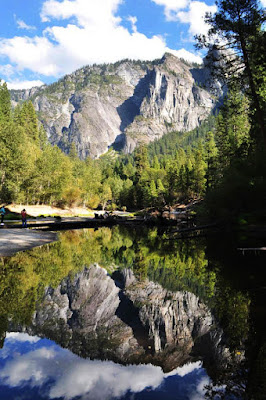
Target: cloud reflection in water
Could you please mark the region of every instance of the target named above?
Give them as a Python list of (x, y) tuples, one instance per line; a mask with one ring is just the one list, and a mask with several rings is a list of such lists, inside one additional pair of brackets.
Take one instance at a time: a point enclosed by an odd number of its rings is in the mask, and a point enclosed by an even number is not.
[[(201, 382), (209, 382), (205, 372), (201, 367), (201, 362), (188, 364), (165, 375), (160, 367), (150, 365), (133, 365), (123, 366), (110, 361), (102, 361), (83, 359), (65, 349), (60, 348), (53, 342), (19, 334), (7, 336), (3, 352), (10, 354), (6, 360), (0, 358), (0, 386), (7, 385), (12, 388), (20, 388), (23, 393), (23, 387), (40, 388), (42, 392), (42, 399), (45, 392), (47, 399), (62, 398), (68, 400), (76, 398), (90, 400), (108, 400), (125, 396), (129, 392), (138, 394), (148, 388), (152, 390), (158, 389), (163, 384), (167, 378), (172, 379), (176, 376), (181, 378), (193, 372), (198, 372), (196, 381), (191, 384), (190, 395), (182, 398), (201, 399), (204, 392)], [(28, 339), (32, 348), (27, 352), (23, 352), (23, 346)]]

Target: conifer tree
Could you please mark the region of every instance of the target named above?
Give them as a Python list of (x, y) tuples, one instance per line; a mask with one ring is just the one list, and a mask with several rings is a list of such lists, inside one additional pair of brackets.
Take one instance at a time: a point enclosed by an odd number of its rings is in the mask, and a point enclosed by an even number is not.
[(207, 191), (214, 186), (216, 182), (216, 178), (217, 174), (216, 175), (217, 167), (217, 160), (218, 150), (215, 142), (213, 133), (212, 132), (208, 132), (206, 137), (205, 150), (205, 161), (207, 166), (206, 167), (206, 189)]
[(38, 119), (33, 105), (31, 101), (28, 101), (23, 103), (21, 107), (19, 107), (16, 113), (16, 119), (18, 123), (22, 126), (27, 136), (33, 141), (37, 144), (39, 144), (39, 136)]
[(141, 144), (140, 144), (135, 153), (134, 158), (136, 168), (136, 172), (135, 177), (136, 177), (136, 181), (139, 182), (140, 179), (143, 172), (146, 171), (149, 166), (147, 148), (145, 145)]
[(250, 130), (250, 125), (248, 111), (248, 104), (246, 98), (240, 93), (232, 90), (228, 95), (220, 112), (217, 119), (216, 132), (215, 137), (217, 142), (218, 154), (218, 158), (220, 166), (220, 172), (226, 169), (236, 158), (240, 159), (247, 155), (247, 150), (250, 143), (250, 138), (249, 134)]
[(206, 164), (204, 161), (203, 156), (203, 152), (199, 149), (198, 148), (195, 152), (195, 159), (192, 171), (192, 185), (191, 185), (194, 195), (201, 197), (204, 193), (205, 191), (206, 177), (205, 179), (206, 169)]
[[(266, 34), (263, 28), (266, 18), (265, 11), (259, 8), (257, 0), (217, 0), (218, 10), (215, 14), (206, 16), (206, 21), (211, 27), (208, 33), (208, 37), (204, 36), (197, 36), (198, 42), (198, 47), (205, 47), (222, 51), (211, 51), (212, 63), (215, 59), (215, 70), (221, 72), (230, 87), (237, 82), (246, 92), (249, 97), (253, 111), (250, 115), (254, 122), (258, 127), (253, 133), (257, 143), (263, 143), (266, 149), (265, 115), (266, 107), (265, 97), (262, 94), (260, 87), (261, 79), (258, 75), (263, 76), (262, 81), (265, 82), (266, 78), (266, 59), (265, 48)], [(226, 52), (223, 50), (230, 50)]]
[(0, 79), (0, 123), (2, 122), (6, 122), (10, 121), (11, 117), (11, 103), (10, 96), (9, 92), (7, 88), (7, 84), (5, 82), (2, 84)]

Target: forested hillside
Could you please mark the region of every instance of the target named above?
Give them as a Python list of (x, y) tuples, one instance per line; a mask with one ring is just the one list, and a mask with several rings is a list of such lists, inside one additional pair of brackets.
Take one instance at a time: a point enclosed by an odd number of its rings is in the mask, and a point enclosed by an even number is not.
[(145, 207), (155, 205), (159, 206), (177, 201), (181, 198), (196, 197), (202, 196), (205, 190), (206, 150), (199, 138), (204, 140), (208, 128), (213, 124), (213, 117), (205, 124), (190, 133), (182, 134), (175, 132), (169, 134), (149, 147), (142, 145), (136, 150), (132, 156), (122, 156), (111, 150), (97, 161), (87, 158), (84, 162), (78, 158), (73, 147), (68, 157), (59, 148), (48, 143), (42, 126), (38, 124), (37, 118), (32, 103), (28, 101), (12, 110), (8, 91), (6, 85), (2, 83), (1, 88), (0, 118), (1, 146), (1, 197), (2, 201), (24, 202), (34, 204), (44, 203), (49, 204), (65, 205), (82, 204), (89, 207), (96, 207), (100, 204), (104, 207), (107, 201), (114, 203), (112, 207), (125, 206), (132, 208)]

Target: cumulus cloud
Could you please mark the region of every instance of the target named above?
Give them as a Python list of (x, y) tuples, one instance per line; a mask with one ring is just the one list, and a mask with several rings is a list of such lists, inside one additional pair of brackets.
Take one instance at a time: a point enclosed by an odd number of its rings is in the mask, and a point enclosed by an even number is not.
[(130, 16), (127, 18), (130, 23), (131, 23), (132, 31), (135, 33), (137, 33), (137, 29), (136, 25), (137, 21), (137, 18), (133, 16)]
[(35, 336), (30, 336), (30, 335), (26, 333), (12, 332), (8, 332), (6, 335), (6, 340), (8, 341), (25, 342), (35, 343), (39, 341), (40, 339), (39, 337)]
[(215, 13), (217, 10), (217, 5), (209, 6), (205, 3), (200, 1), (192, 1), (189, 6), (189, 11), (179, 11), (176, 15), (177, 19), (183, 23), (189, 24), (189, 33), (193, 36), (197, 34), (206, 34), (209, 28), (209, 26), (205, 23), (204, 19), (206, 13)]
[[(46, 393), (49, 388), (48, 396), (52, 399), (57, 398), (62, 398), (69, 400), (77, 397), (81, 397), (87, 400), (108, 400), (112, 398), (120, 398), (128, 392), (137, 393), (142, 391), (149, 387), (154, 390), (162, 384), (165, 378), (172, 376), (178, 376), (183, 378), (186, 375), (195, 372), (195, 380), (188, 380), (189, 383), (187, 388), (188, 392), (203, 394), (204, 388), (202, 377), (202, 362), (189, 363), (170, 372), (165, 374), (160, 367), (151, 365), (131, 365), (125, 366), (117, 364), (111, 361), (102, 361), (86, 359), (82, 359), (68, 350), (60, 348), (59, 346), (43, 347), (21, 354), (17, 351), (15, 351), (17, 342), (32, 341), (33, 343), (41, 339), (40, 338), (22, 333), (8, 333), (7, 336), (9, 355), (0, 371), (0, 383), (13, 387), (25, 386), (42, 388)], [(12, 343), (14, 347), (9, 347)], [(3, 351), (7, 345), (5, 344)]]
[(198, 362), (188, 363), (186, 364), (181, 367), (179, 367), (167, 374), (167, 376), (179, 375), (179, 376), (183, 377), (188, 374), (192, 372), (201, 368), (202, 366), (202, 362), (200, 361), (196, 361)]
[(16, 19), (16, 22), (19, 29), (32, 30), (36, 30), (36, 27), (31, 25), (26, 24), (23, 20), (19, 19)]
[(209, 6), (204, 2), (200, 1), (178, 0), (151, 0), (155, 3), (164, 7), (164, 11), (167, 21), (178, 21), (182, 23), (190, 24), (189, 32), (192, 36), (196, 34), (203, 34), (207, 33), (208, 29), (208, 25), (204, 21), (204, 19), (206, 12), (216, 13), (217, 8), (215, 5)]
[(28, 69), (48, 76), (57, 74), (59, 69), (56, 63), (55, 57), (56, 49), (54, 45), (45, 37), (38, 37), (38, 36), (31, 38), (26, 36), (24, 37), (16, 37), (9, 39), (2, 39), (0, 42), (0, 55), (7, 56), (11, 62), (15, 64), (18, 68), (20, 70)]
[(190, 52), (183, 48), (184, 49), (177, 50), (167, 49), (168, 52), (174, 55), (179, 58), (183, 59), (189, 62), (194, 63), (200, 64), (202, 63), (202, 59), (200, 55), (194, 54)]
[(44, 85), (44, 84), (45, 83), (40, 80), (24, 80), (18, 81), (20, 80), (15, 80), (13, 81), (7, 81), (7, 86), (9, 90), (14, 89), (14, 90), (23, 89), (29, 89), (33, 87), (38, 87)]
[[(15, 74), (15, 67), (10, 64), (6, 64), (4, 65), (0, 65), (0, 75), (2, 75), (8, 78)], [(1, 76), (0, 78), (1, 80)]]
[(177, 11), (183, 9), (187, 7), (189, 3), (189, 0), (151, 0), (156, 4), (164, 7), (164, 13), (167, 20), (168, 21), (175, 21), (176, 19), (176, 15)]
[(148, 37), (137, 31), (135, 17), (130, 17), (133, 28), (132, 34), (122, 26), (120, 18), (115, 15), (121, 0), (77, 0), (60, 2), (55, 0), (47, 0), (43, 5), (41, 16), (43, 21), (62, 20), (67, 20), (67, 26), (52, 25), (45, 29), (42, 36), (28, 37), (14, 37), (10, 39), (1, 39), (0, 44), (0, 55), (8, 57), (11, 63), (15, 64), (19, 70), (27, 69), (46, 76), (59, 76), (72, 71), (84, 65), (98, 63), (115, 62), (124, 58), (151, 60), (162, 56), (166, 48), (165, 40), (159, 36)]
[(189, 400), (203, 400), (205, 399), (206, 387), (207, 386), (210, 384), (210, 379), (207, 377), (203, 377), (197, 385), (196, 388), (196, 390), (192, 392), (189, 398)]
[(53, 19), (60, 19), (65, 20), (74, 17), (81, 27), (90, 26), (104, 26), (106, 23), (110, 26), (120, 23), (120, 18), (115, 16), (119, 6), (124, 0), (70, 0), (65, 0), (61, 2), (57, 0), (48, 0), (44, 2), (41, 13), (42, 21), (47, 22)]
[[(12, 79), (7, 73), (16, 70), (20, 75), (24, 71), (29, 71), (46, 76), (58, 77), (71, 72), (85, 65), (97, 63), (112, 63), (125, 58), (145, 60), (151, 60), (162, 57), (165, 52), (169, 50), (163, 37), (158, 35), (148, 37), (137, 30), (137, 18), (133, 16), (126, 17), (131, 23), (131, 32), (122, 25), (121, 20), (117, 15), (118, 9), (123, 0), (47, 0), (43, 2), (40, 18), (49, 25), (40, 35), (30, 36), (16, 36), (12, 38), (0, 38), (0, 56), (9, 59), (7, 68), (2, 67), (2, 73), (6, 72), (6, 80), (8, 80), (10, 88), (27, 88), (33, 85), (38, 86), (42, 84), (41, 80), (33, 81), (25, 80), (21, 81)], [(190, 32), (194, 33), (195, 27), (194, 18), (200, 17), (195, 15), (195, 5), (199, 4), (203, 5), (202, 16), (209, 8), (203, 3), (191, 1), (189, 11), (179, 11), (189, 4), (189, 0), (151, 0), (171, 12), (172, 17), (190, 25)], [(175, 55), (190, 61), (201, 62), (199, 56), (182, 49), (177, 51), (170, 51)], [(64, 20), (66, 25), (59, 24), (56, 22)]]
[(67, 350), (58, 350), (46, 347), (21, 355), (17, 355), (11, 360), (7, 361), (4, 367), (0, 372), (0, 377), (7, 384), (12, 387), (17, 387), (26, 382), (32, 387), (40, 386), (49, 381), (53, 381), (50, 390), (49, 397), (52, 398), (62, 397), (66, 399), (70, 399), (90, 393), (86, 399), (101, 400), (106, 400), (110, 398), (123, 396), (128, 390), (136, 393), (141, 391), (148, 387), (155, 389), (161, 384), (164, 378), (163, 371), (158, 367), (150, 365), (138, 365), (122, 366), (109, 361), (94, 361), (81, 359)]

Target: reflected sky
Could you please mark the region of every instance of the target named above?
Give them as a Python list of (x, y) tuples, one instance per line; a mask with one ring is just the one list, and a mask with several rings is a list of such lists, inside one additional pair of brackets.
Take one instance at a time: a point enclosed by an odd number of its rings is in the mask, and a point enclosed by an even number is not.
[(23, 333), (8, 333), (3, 347), (0, 351), (0, 384), (1, 400), (31, 400), (57, 399), (94, 400), (128, 399), (132, 400), (149, 399), (162, 399), (199, 400), (204, 399), (205, 385), (209, 383), (209, 379), (205, 370), (199, 362), (189, 363), (169, 373), (164, 373), (160, 367), (149, 365), (133, 365), (123, 366), (110, 361), (100, 361), (83, 359), (47, 339), (43, 339)]

